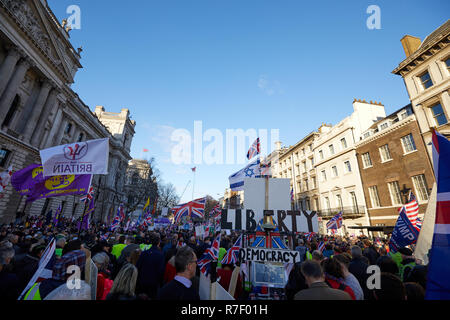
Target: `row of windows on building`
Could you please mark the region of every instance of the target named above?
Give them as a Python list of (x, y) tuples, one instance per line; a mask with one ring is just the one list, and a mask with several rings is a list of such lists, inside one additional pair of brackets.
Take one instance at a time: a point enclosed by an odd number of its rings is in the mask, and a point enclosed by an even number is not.
[[(335, 204), (334, 209), (335, 207), (337, 211), (341, 211), (345, 209), (344, 208), (341, 194), (336, 194), (335, 197)], [(349, 194), (351, 200), (352, 208), (358, 208), (358, 204), (355, 192), (351, 191)], [(328, 210), (332, 209), (330, 201), (330, 197), (326, 196), (324, 198), (323, 196), (324, 202), (324, 209)]]
[[(345, 161), (344, 160), (343, 167), (344, 173), (351, 173), (352, 171), (352, 169), (351, 164), (349, 160)], [(339, 171), (337, 166), (335, 165), (331, 167), (332, 178), (340, 177), (339, 176)], [(323, 182), (327, 181), (327, 172), (325, 169), (321, 171), (321, 181)]]
[[(341, 150), (342, 151), (348, 147), (348, 146), (347, 142), (345, 138), (341, 138), (340, 140), (340, 144)], [(336, 152), (335, 153), (335, 148), (334, 144), (330, 144), (328, 147), (329, 153), (330, 156), (334, 155)], [(324, 159), (324, 154), (323, 150), (319, 150), (318, 152), (319, 156), (319, 159), (322, 160)]]
[[(409, 134), (401, 138), (401, 143), (403, 148), (404, 154), (407, 154), (417, 150), (412, 134)], [(379, 147), (380, 158), (382, 163), (392, 160), (392, 158), (388, 144), (386, 144)], [(361, 155), (363, 166), (364, 169), (374, 166), (370, 154), (370, 152), (366, 152)]]
[[(415, 194), (419, 202), (427, 201), (429, 198), (429, 191), (425, 176), (424, 174), (419, 174), (421, 175), (412, 176), (412, 180), (415, 190)], [(398, 181), (395, 181), (387, 183), (391, 201), (391, 206), (401, 205), (403, 204), (402, 195)], [(368, 187), (369, 195), (372, 208), (377, 208), (382, 207), (380, 200), (377, 185)]]

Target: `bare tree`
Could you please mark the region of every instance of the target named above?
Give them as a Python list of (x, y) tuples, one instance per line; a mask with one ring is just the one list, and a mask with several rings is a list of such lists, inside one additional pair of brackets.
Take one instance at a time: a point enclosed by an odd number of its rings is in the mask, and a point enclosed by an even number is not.
[(158, 185), (158, 204), (159, 208), (167, 207), (170, 208), (178, 204), (178, 203), (180, 199), (178, 195), (176, 193), (175, 187), (170, 183), (165, 184), (161, 181)]
[(211, 196), (209, 195), (206, 196), (205, 211), (205, 218), (208, 219), (209, 219), (210, 215), (210, 213), (214, 207), (218, 204), (220, 203)]

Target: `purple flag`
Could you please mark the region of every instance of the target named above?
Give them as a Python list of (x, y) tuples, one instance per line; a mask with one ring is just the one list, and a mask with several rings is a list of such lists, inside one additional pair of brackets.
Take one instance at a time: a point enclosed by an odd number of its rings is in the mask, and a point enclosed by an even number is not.
[(26, 201), (31, 202), (39, 199), (52, 197), (72, 195), (83, 195), (87, 193), (90, 185), (92, 175), (71, 175), (53, 176), (44, 178), (43, 173), (42, 165), (38, 164), (33, 164), (28, 167), (14, 173), (11, 179), (11, 183), (16, 190), (22, 195), (28, 196)]
[(95, 207), (94, 203), (94, 199), (93, 198), (90, 202), (89, 200), (89, 207), (82, 217), (81, 226), (80, 225), (80, 221), (78, 224), (78, 229), (84, 230), (88, 230), (90, 225), (90, 216), (93, 211), (94, 211)]

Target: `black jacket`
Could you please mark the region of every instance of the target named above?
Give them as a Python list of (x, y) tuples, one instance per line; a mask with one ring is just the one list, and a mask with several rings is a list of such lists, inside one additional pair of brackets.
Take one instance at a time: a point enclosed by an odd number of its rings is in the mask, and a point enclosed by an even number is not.
[(369, 299), (370, 296), (371, 298), (371, 293), (369, 291), (367, 287), (367, 280), (369, 276), (368, 272), (367, 274), (367, 269), (369, 265), (369, 261), (366, 257), (363, 257), (359, 258), (353, 258), (349, 265), (349, 272), (353, 274), (357, 279), (364, 293), (365, 299)]
[(15, 273), (17, 276), (19, 281), (19, 285), (22, 291), (24, 289), (35, 273), (38, 267), (39, 263), (39, 258), (35, 257), (32, 256), (27, 254), (24, 258), (17, 262), (15, 266)]
[(159, 300), (185, 301), (193, 301), (200, 300), (199, 294), (192, 285), (190, 288), (185, 287), (182, 283), (176, 280), (172, 280), (172, 281), (165, 285), (160, 291), (158, 297)]
[(138, 269), (137, 288), (138, 293), (144, 293), (148, 295), (152, 299), (156, 298), (158, 289), (160, 288), (163, 282), (163, 279), (165, 267), (165, 260), (163, 255), (158, 248), (153, 247), (148, 250), (142, 252), (136, 264), (136, 268)]

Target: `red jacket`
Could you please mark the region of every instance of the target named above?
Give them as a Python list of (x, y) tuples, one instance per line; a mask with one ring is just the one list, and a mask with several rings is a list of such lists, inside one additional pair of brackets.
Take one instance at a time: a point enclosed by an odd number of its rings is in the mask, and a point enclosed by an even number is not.
[(168, 283), (173, 280), (176, 275), (176, 270), (174, 266), (168, 262), (167, 263), (165, 268), (164, 277), (164, 283)]
[(111, 289), (113, 284), (113, 280), (108, 279), (107, 275), (101, 272), (98, 273), (97, 282), (97, 287), (96, 300), (104, 300), (106, 299), (106, 295), (110, 292)]
[(333, 279), (326, 277), (326, 283), (332, 288), (342, 290), (346, 292), (351, 296), (352, 300), (356, 300), (355, 294), (351, 288), (343, 283)]

